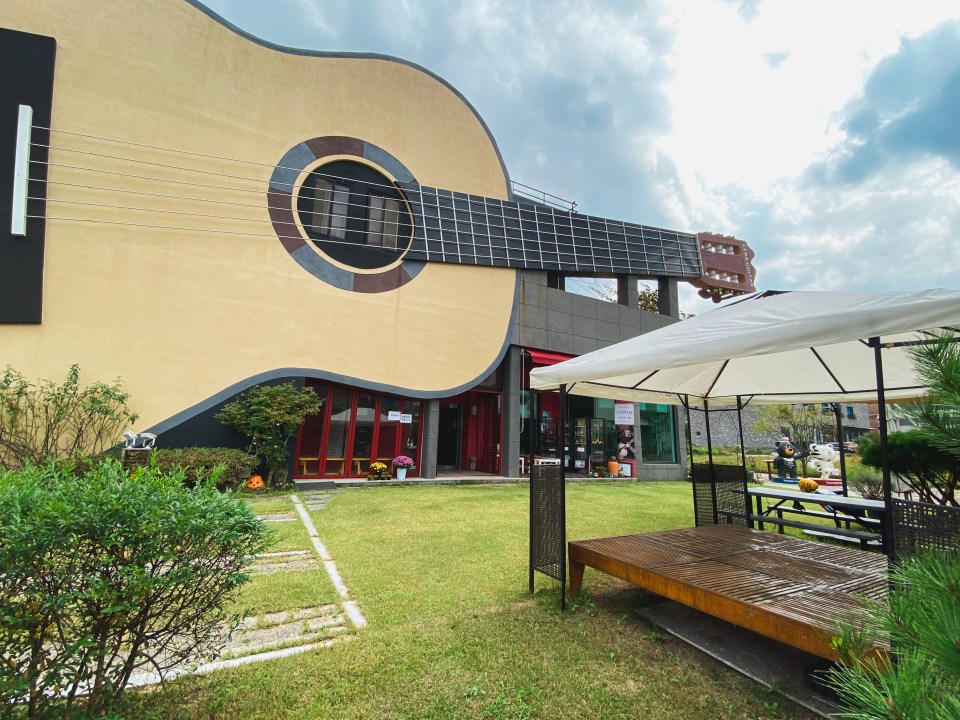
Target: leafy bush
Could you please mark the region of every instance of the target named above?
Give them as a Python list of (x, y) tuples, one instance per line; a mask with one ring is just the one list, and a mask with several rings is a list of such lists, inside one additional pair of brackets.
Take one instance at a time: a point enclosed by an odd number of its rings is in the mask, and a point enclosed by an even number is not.
[(100, 713), (120, 696), (134, 673), (147, 672), (164, 676), (220, 651), (239, 617), (229, 617), (223, 608), (250, 577), (243, 570), (267, 545), (268, 531), (249, 506), (217, 491), (212, 482), (186, 488), (182, 470), (166, 474), (145, 466), (129, 475), (113, 460), (85, 470), (55, 462), (0, 474), (0, 683), (0, 708), (19, 704), (25, 717), (69, 717), (77, 712)]
[(286, 478), (289, 441), (308, 416), (317, 414), (323, 402), (316, 394), (312, 387), (305, 387), (299, 390), (291, 383), (271, 386), (254, 386), (238, 399), (226, 405), (215, 417), (222, 423), (236, 428), (251, 439), (253, 450), (264, 457), (268, 468), (267, 486), (284, 482)]
[[(960, 555), (924, 554), (908, 559), (894, 569), (888, 605), (868, 604), (862, 628), (845, 627), (834, 644), (843, 651), (844, 666), (830, 672), (828, 676), (847, 706), (847, 713), (838, 713), (839, 717), (881, 720), (953, 720), (960, 715)], [(855, 652), (863, 634), (888, 637), (897, 654), (896, 663)]]
[(848, 487), (867, 499), (883, 500), (882, 473), (874, 467), (858, 464), (859, 465), (848, 465), (846, 475)]
[(160, 472), (170, 472), (179, 467), (183, 469), (187, 483), (193, 486), (214, 468), (220, 466), (224, 469), (218, 476), (216, 485), (219, 490), (234, 490), (240, 488), (259, 464), (258, 458), (243, 451), (229, 448), (210, 448), (196, 447), (181, 449), (159, 449), (154, 451), (154, 461)]
[(33, 384), (9, 365), (0, 376), (0, 467), (15, 469), (27, 463), (39, 464), (51, 457), (70, 458), (97, 454), (116, 443), (123, 429), (139, 417), (126, 406), (130, 395), (122, 391), (119, 378), (111, 384), (96, 382), (85, 388), (79, 385), (79, 365), (71, 365), (63, 385), (46, 379)]

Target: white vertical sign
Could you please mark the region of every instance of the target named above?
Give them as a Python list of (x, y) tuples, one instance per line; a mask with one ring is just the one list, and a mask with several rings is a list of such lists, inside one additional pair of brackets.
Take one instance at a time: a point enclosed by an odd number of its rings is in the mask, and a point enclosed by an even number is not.
[(30, 148), (32, 125), (32, 107), (20, 104), (19, 109), (15, 153), (12, 206), (11, 233), (17, 236), (26, 236), (27, 205), (29, 178)]
[(615, 419), (614, 421), (616, 425), (629, 425), (631, 426), (635, 424), (634, 411), (634, 404), (625, 402), (615, 402)]

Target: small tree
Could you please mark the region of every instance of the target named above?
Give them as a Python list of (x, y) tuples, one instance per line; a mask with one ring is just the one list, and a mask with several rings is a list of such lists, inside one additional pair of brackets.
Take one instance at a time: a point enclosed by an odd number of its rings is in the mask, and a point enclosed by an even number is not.
[(138, 416), (127, 407), (129, 394), (122, 391), (119, 378), (110, 384), (95, 382), (87, 387), (80, 387), (78, 364), (69, 368), (66, 380), (61, 384), (48, 380), (39, 380), (35, 385), (9, 365), (0, 376), (0, 467), (12, 469), (22, 467), (25, 463), (41, 464), (49, 457), (68, 458), (99, 454), (116, 443), (123, 429), (137, 420)]
[[(890, 470), (916, 492), (921, 502), (958, 506), (956, 494), (957, 483), (960, 478), (960, 458), (950, 454), (934, 445), (924, 431), (916, 429), (910, 431), (890, 433), (887, 437), (887, 446)], [(861, 463), (877, 468), (882, 467), (882, 451), (878, 433), (871, 433), (858, 439)]]
[(937, 343), (915, 346), (909, 350), (915, 369), (929, 391), (922, 404), (906, 407), (907, 413), (919, 427), (931, 444), (960, 460), (960, 338), (950, 332), (940, 337)]
[(307, 417), (318, 413), (322, 404), (312, 387), (305, 387), (299, 390), (291, 383), (277, 385), (253, 387), (236, 400), (226, 405), (215, 417), (222, 423), (235, 428), (250, 438), (254, 452), (263, 457), (268, 467), (267, 486), (273, 486), (274, 482), (285, 483), (288, 454), (288, 443)]

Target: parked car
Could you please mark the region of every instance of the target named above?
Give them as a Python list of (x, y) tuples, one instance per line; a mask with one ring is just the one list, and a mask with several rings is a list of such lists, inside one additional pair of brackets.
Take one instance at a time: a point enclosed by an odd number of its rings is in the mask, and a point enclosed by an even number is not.
[[(857, 452), (857, 445), (851, 442), (844, 442), (844, 452), (848, 453), (853, 453)], [(838, 452), (840, 451), (840, 444), (837, 442), (829, 443), (832, 448)]]

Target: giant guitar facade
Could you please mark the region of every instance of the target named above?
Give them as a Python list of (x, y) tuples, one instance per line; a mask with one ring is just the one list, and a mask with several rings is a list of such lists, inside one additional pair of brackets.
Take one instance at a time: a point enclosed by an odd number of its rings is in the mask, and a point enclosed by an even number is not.
[(530, 414), (522, 384), (535, 352), (578, 354), (673, 320), (665, 316), (569, 295), (560, 287), (566, 274), (659, 279), (667, 302), (676, 283), (707, 277), (697, 236), (559, 210), (517, 200), (495, 142), (477, 112), (450, 85), (423, 69), (390, 57), (317, 53), (281, 48), (248, 36), (197, 3), (175, 0), (142, 4), (55, 0), (38, 4), (15, 0), (5, 6), (0, 37), (5, 73), (0, 90), (0, 361), (34, 377), (58, 378), (74, 362), (89, 379), (121, 376), (146, 429), (159, 433), (161, 446), (241, 442), (212, 418), (219, 407), (253, 384), (288, 380), (315, 386), (325, 399), (324, 413), (301, 430), (292, 471), (302, 478), (364, 477), (373, 460), (413, 454), (421, 477), (446, 467), (516, 475)]

